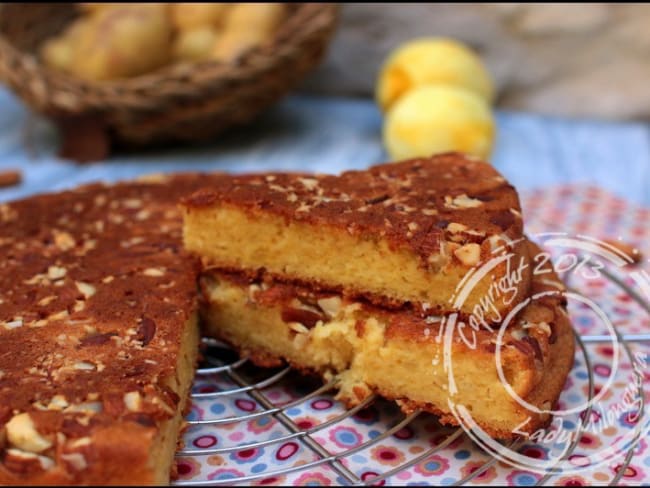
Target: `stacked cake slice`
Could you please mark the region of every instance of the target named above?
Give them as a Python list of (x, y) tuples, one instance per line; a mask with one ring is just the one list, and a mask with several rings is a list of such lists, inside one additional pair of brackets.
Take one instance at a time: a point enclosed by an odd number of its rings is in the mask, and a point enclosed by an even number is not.
[[(258, 364), (271, 366), (286, 361), (298, 368), (338, 379), (340, 399), (354, 405), (374, 392), (397, 401), (406, 410), (421, 408), (438, 415), (444, 423), (459, 423), (450, 404), (465, 406), (476, 423), (492, 436), (506, 439), (521, 431), (532, 431), (549, 420), (548, 411), (557, 399), (573, 359), (573, 340), (562, 298), (550, 292), (534, 302), (529, 298), (548, 289), (556, 292), (563, 286), (550, 268), (542, 267), (533, 275), (530, 256), (538, 251), (525, 239), (517, 191), (488, 164), (452, 153), (435, 157), (381, 165), (362, 171), (345, 172), (341, 176), (273, 173), (219, 178), (184, 201), (184, 240), (186, 248), (202, 257), (204, 269), (201, 281), (206, 332), (227, 341)], [(537, 407), (530, 411), (517, 397)]]

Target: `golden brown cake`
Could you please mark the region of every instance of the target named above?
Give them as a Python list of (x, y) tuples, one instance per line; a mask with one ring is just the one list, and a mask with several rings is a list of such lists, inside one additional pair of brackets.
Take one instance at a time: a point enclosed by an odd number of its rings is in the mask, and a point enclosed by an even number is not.
[(184, 241), (186, 248), (201, 256), (205, 266), (236, 270), (252, 276), (263, 274), (282, 281), (300, 283), (315, 289), (337, 290), (347, 297), (362, 297), (383, 307), (399, 307), (407, 301), (426, 313), (448, 312), (454, 308), (450, 302), (456, 287), (471, 268), (489, 257), (498, 249), (514, 258), (500, 263), (480, 280), (462, 306), (462, 311), (468, 314), (483, 306), (481, 298), (495, 293), (495, 285), (516, 268), (522, 268), (518, 281), (509, 283), (510, 300), (494, 299), (494, 310), (485, 310), (487, 319), (496, 322), (522, 299), (530, 282), (530, 267), (524, 242), (519, 200), (515, 189), (489, 164), (451, 153), (433, 157), (375, 166), (365, 171), (348, 171), (339, 176), (312, 174), (274, 173), (219, 178), (184, 201)]
[(0, 410), (0, 484), (167, 484), (198, 352), (198, 329), (196, 313), (196, 281), (198, 268), (196, 260), (181, 250), (181, 217), (175, 202), (207, 181), (201, 176), (178, 176), (170, 179), (115, 185), (91, 185), (63, 193), (39, 196), (0, 206)]
[[(284, 361), (299, 369), (338, 379), (338, 397), (352, 407), (373, 392), (397, 401), (405, 412), (420, 408), (438, 415), (443, 423), (458, 425), (448, 406), (448, 378), (444, 363), (441, 317), (423, 318), (408, 307), (401, 310), (382, 309), (363, 301), (355, 301), (331, 292), (317, 291), (298, 285), (285, 284), (269, 279), (256, 280), (245, 275), (212, 269), (205, 271), (201, 281), (203, 300), (202, 312), (206, 334), (223, 339), (260, 366), (278, 366)], [(549, 410), (557, 400), (573, 362), (574, 340), (563, 297), (557, 293), (531, 301), (506, 329), (501, 342), (497, 342), (497, 330), (479, 329), (474, 338), (469, 327), (464, 328), (465, 341), (457, 328), (451, 342), (451, 362), (458, 391), (452, 400), (469, 408), (475, 421), (491, 436), (505, 439), (515, 437), (513, 430), (530, 433), (549, 422), (550, 416), (529, 411), (515, 401), (499, 380), (495, 353), (499, 346), (504, 377), (519, 396), (542, 410)], [(564, 287), (548, 262), (533, 279), (529, 294), (563, 291)], [(539, 251), (535, 246), (529, 245), (531, 255)]]

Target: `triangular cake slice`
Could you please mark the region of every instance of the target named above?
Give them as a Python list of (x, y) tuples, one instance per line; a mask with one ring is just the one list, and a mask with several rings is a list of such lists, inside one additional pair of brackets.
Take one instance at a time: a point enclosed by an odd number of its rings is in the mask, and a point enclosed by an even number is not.
[(57, 194), (43, 195), (0, 206), (0, 409), (0, 484), (167, 484), (198, 351), (198, 327), (196, 313), (196, 284), (198, 263), (181, 249), (181, 218), (177, 206), (178, 199), (205, 184), (205, 177), (186, 175), (146, 182), (111, 185), (92, 185)]
[[(184, 241), (186, 248), (202, 257), (206, 266), (235, 270), (256, 276), (262, 273), (285, 282), (295, 282), (314, 288), (339, 291), (350, 297), (363, 297), (382, 307), (399, 307), (407, 301), (425, 313), (445, 313), (458, 308), (467, 315), (483, 308), (482, 315), (496, 323), (522, 299), (530, 283), (530, 268), (523, 233), (521, 210), (517, 192), (490, 164), (451, 153), (429, 158), (379, 165), (364, 171), (349, 171), (339, 175), (280, 173), (254, 174), (221, 178), (184, 201)], [(451, 303), (458, 285), (472, 268), (496, 256), (495, 251), (511, 254), (474, 285), (472, 293), (458, 306)]]

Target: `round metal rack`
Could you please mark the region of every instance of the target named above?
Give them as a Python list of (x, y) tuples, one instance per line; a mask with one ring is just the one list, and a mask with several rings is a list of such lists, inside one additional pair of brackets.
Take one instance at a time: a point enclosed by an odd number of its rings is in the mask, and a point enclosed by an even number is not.
[[(254, 412), (207, 419), (188, 420), (190, 426), (232, 426), (264, 417), (271, 417), (285, 428), (286, 435), (228, 446), (214, 446), (207, 448), (185, 447), (176, 454), (183, 458), (198, 456), (220, 455), (224, 458), (231, 454), (257, 448), (277, 446), (288, 441), (300, 443), (314, 455), (314, 460), (298, 465), (278, 468), (271, 466), (260, 472), (230, 477), (226, 480), (204, 479), (179, 479), (174, 484), (211, 486), (222, 484), (237, 484), (244, 485), (325, 465), (335, 472), (339, 483), (355, 486), (367, 486), (394, 482), (401, 484), (396, 475), (446, 449), (467, 434), (463, 430), (439, 426), (447, 438), (398, 464), (379, 473), (381, 466), (372, 466), (373, 476), (362, 478), (343, 461), (361, 451), (377, 445), (407, 426), (412, 426), (416, 418), (429, 415), (418, 411), (403, 416), (395, 423), (385, 425), (381, 434), (340, 452), (332, 452), (316, 440), (317, 434), (348, 419), (377, 401), (387, 403), (373, 395), (354, 408), (346, 410), (342, 408), (340, 413), (316, 425), (305, 428), (291, 418), (287, 411), (318, 397), (335, 395), (335, 383), (316, 384), (312, 390), (284, 403), (273, 401), (266, 393), (267, 389), (281, 381), (292, 381), (300, 377), (288, 367), (277, 369), (256, 368), (245, 359), (240, 359), (226, 346), (213, 339), (204, 338), (204, 363), (197, 373), (197, 380), (204, 381), (217, 375), (224, 375), (231, 383), (231, 387), (215, 386), (214, 391), (193, 393), (193, 400), (200, 400), (245, 394), (261, 408)], [(589, 399), (594, 396), (594, 373), (588, 345), (607, 343), (611, 338), (606, 335), (585, 335), (576, 332), (577, 354), (581, 354), (586, 367)], [(608, 484), (617, 485), (633, 458), (636, 445), (640, 438), (645, 412), (644, 398), (641, 394), (637, 433)], [(609, 269), (601, 269), (602, 274), (631, 298), (650, 316), (650, 304), (623, 279)], [(650, 333), (638, 334), (624, 334), (615, 329), (615, 333), (628, 360), (633, 361), (632, 344), (650, 343)], [(498, 462), (496, 458), (487, 458), (482, 464), (465, 476), (455, 480), (455, 485), (462, 485), (479, 476)], [(581, 435), (575, 435), (562, 458), (567, 459), (578, 446)], [(536, 480), (538, 485), (552, 484), (558, 475), (549, 473)], [(579, 434), (591, 413), (589, 407), (576, 427)], [(517, 449), (525, 443), (520, 440), (507, 444), (512, 449)], [(571, 278), (563, 275), (566, 285), (572, 287)], [(430, 477), (426, 480), (437, 485), (436, 477)], [(501, 463), (498, 469), (510, 469)]]

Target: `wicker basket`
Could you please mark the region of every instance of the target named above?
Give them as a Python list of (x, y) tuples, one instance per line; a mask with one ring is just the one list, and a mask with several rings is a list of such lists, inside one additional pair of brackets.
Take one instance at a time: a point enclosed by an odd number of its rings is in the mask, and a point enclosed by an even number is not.
[(130, 146), (145, 146), (174, 141), (203, 141), (211, 139), (226, 128), (246, 123), (296, 85), (310, 69), (320, 61), (336, 23), (338, 8), (333, 4), (291, 4), (288, 14), (271, 42), (262, 47), (249, 51), (233, 63), (211, 61), (171, 65), (146, 75), (109, 82), (90, 82), (44, 67), (35, 54), (41, 42), (57, 33), (78, 14), (73, 4), (3, 4), (0, 8), (0, 80), (5, 81), (31, 108), (56, 120), (91, 119), (106, 129), (111, 141)]

